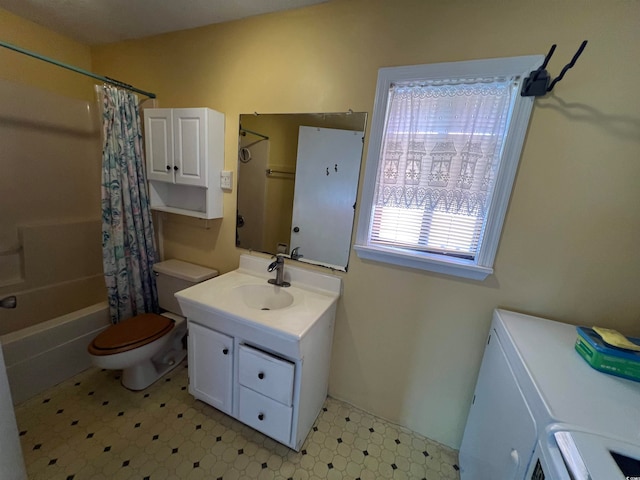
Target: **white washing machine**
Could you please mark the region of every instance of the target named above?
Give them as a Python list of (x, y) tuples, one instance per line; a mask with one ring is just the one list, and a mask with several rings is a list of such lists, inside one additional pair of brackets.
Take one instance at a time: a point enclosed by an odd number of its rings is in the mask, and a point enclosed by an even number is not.
[(640, 478), (640, 383), (605, 374), (592, 369), (573, 348), (578, 335), (575, 326), (497, 309), (493, 319), (459, 454), (461, 480), (620, 480)]

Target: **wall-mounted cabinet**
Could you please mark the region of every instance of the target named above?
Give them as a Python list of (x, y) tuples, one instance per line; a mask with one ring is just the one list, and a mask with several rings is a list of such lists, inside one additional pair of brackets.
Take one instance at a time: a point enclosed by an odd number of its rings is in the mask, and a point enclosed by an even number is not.
[(220, 173), (224, 163), (224, 114), (207, 108), (178, 108), (174, 109), (144, 109), (147, 170), (150, 191), (151, 209), (208, 219), (223, 217), (223, 193), (219, 184)]

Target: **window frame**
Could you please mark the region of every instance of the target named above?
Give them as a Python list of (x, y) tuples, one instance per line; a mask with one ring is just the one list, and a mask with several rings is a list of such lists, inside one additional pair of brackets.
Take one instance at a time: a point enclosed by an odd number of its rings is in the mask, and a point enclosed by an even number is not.
[[(524, 79), (544, 62), (544, 55), (525, 56), (383, 68), (379, 69), (371, 128), (354, 249), (360, 258), (477, 280), (483, 280), (493, 273), (493, 266), (524, 142), (535, 97), (522, 97), (520, 91)], [(490, 198), (485, 227), (477, 254), (473, 260), (393, 246), (371, 245), (370, 240), (373, 221), (373, 204), (385, 130), (390, 87), (392, 83), (403, 82), (485, 77), (487, 76), (515, 76), (516, 96), (508, 130), (505, 138), (503, 152), (496, 174), (495, 186)]]

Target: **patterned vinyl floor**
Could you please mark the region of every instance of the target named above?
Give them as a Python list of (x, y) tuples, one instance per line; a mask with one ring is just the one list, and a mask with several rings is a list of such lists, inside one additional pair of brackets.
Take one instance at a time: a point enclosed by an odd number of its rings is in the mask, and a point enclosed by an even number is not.
[(406, 429), (380, 419), (345, 403), (329, 398), (300, 452), (291, 450), (190, 396), (187, 390), (188, 380), (186, 362), (143, 392), (130, 392), (120, 385), (119, 372), (90, 369), (16, 407), (16, 414), (23, 452), (30, 480), (206, 479), (223, 480), (246, 479), (318, 480), (323, 479), (426, 479), (431, 480), (458, 479), (457, 452)]

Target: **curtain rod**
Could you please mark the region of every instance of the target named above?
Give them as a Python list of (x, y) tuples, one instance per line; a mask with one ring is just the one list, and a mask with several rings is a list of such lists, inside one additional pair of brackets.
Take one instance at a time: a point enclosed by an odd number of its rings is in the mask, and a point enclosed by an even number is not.
[(281, 174), (291, 175), (295, 175), (295, 171), (287, 171), (274, 169), (268, 168), (266, 170), (266, 175)]
[(156, 94), (138, 89), (130, 85), (108, 77), (98, 75), (80, 68), (63, 63), (36, 53), (18, 47), (0, 40), (0, 46), (35, 58), (75, 72), (101, 81), (107, 83), (144, 95), (150, 98), (156, 98)]
[(250, 130), (240, 127), (240, 132), (243, 133), (243, 132), (246, 133), (254, 135), (262, 138), (266, 140), (269, 140), (269, 137), (267, 136), (254, 131)]

